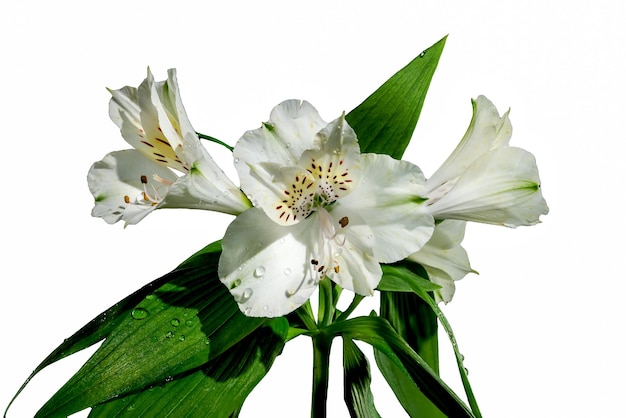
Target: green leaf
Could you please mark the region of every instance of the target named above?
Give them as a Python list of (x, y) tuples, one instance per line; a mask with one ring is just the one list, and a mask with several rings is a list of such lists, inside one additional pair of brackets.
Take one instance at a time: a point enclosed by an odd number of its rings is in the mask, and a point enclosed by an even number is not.
[(445, 44), (446, 36), (434, 45), (424, 51), (416, 58), (395, 74), (358, 106), (346, 115), (346, 120), (357, 134), (362, 152), (387, 154), (395, 158), (400, 159), (409, 143), (418, 120), (429, 86)]
[(334, 335), (340, 335), (345, 338), (361, 340), (371, 345), (391, 360), (396, 367), (403, 371), (412, 382), (416, 386), (443, 412), (451, 417), (474, 417), (469, 409), (463, 402), (437, 375), (428, 365), (396, 332), (387, 321), (379, 317), (371, 316), (369, 317), (359, 317), (334, 323), (324, 329), (324, 332)]
[(104, 337), (106, 341), (83, 366), (41, 409), (37, 416), (64, 416), (126, 394), (141, 390), (152, 385), (157, 385), (204, 364), (227, 350), (263, 324), (265, 319), (245, 317), (239, 310), (231, 295), (217, 277), (217, 264), (221, 249), (219, 243), (214, 243), (195, 254), (173, 271), (120, 302), (86, 326), (55, 351), (47, 360), (48, 364), (86, 345)]
[[(429, 306), (419, 297), (414, 294), (413, 287), (418, 286), (424, 293), (436, 290), (439, 286), (429, 281), (427, 273), (420, 265), (412, 263), (398, 263), (394, 265), (383, 266), (383, 278), (378, 288), (384, 290), (381, 294), (380, 316), (387, 319), (400, 336), (422, 357), (437, 374), (439, 373), (439, 361), (437, 317)], [(440, 410), (421, 393), (405, 383), (406, 378), (388, 359), (375, 351), (375, 357), (377, 365), (403, 407), (410, 416), (444, 417)], [(407, 281), (407, 274), (411, 277), (411, 281)], [(410, 271), (408, 267), (416, 271)]]
[[(451, 327), (449, 323), (435, 301), (420, 285), (420, 277), (408, 268), (393, 266), (386, 266), (386, 274), (393, 274), (403, 278), (413, 291), (430, 309), (442, 325), (448, 336), (452, 345), (454, 351), (458, 369), (468, 401), (474, 415), (478, 418), (480, 418), (481, 414), (470, 384), (466, 370), (463, 364), (464, 357), (460, 352)], [(423, 310), (419, 312), (413, 312), (413, 317), (418, 316), (421, 318), (429, 318)], [(406, 263), (407, 266), (418, 269), (423, 270), (421, 266), (411, 263)], [(408, 310), (398, 317), (405, 318), (410, 315)], [(412, 331), (418, 327), (409, 325)], [(398, 301), (394, 301), (394, 306), (399, 306)], [(400, 296), (407, 296), (405, 293)], [(421, 338), (425, 340), (426, 336)]]
[(89, 416), (91, 418), (129, 417), (203, 416), (219, 418), (228, 417), (242, 406), (247, 396), (269, 370), (275, 358), (283, 349), (289, 325), (285, 318), (276, 318), (270, 323), (271, 327), (261, 327), (228, 350), (198, 369), (175, 378), (161, 386), (156, 386), (128, 396), (95, 406)]
[[(376, 289), (380, 291), (399, 292), (406, 292), (413, 293), (411, 286), (404, 280), (404, 276), (397, 273), (407, 268), (403, 267), (393, 267), (390, 265), (382, 265), (383, 275)], [(436, 284), (425, 278), (418, 276), (414, 276), (414, 283), (422, 288), (425, 292), (431, 292), (440, 289), (440, 285)]]
[(372, 393), (370, 389), (371, 379), (369, 364), (365, 355), (351, 339), (343, 337), (343, 344), (344, 384), (344, 398), (350, 414), (351, 418), (381, 418), (375, 407)]

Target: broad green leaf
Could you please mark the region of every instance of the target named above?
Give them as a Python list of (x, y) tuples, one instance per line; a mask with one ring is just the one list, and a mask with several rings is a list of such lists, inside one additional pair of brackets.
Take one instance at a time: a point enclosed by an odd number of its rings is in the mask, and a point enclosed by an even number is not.
[[(399, 267), (387, 266), (387, 274), (394, 274), (403, 278), (413, 291), (430, 309), (434, 313), (448, 335), (454, 351), (458, 369), (468, 401), (473, 413), (478, 418), (482, 417), (469, 381), (466, 370), (463, 364), (464, 357), (460, 352), (451, 327), (449, 323), (435, 301), (420, 285), (419, 276), (409, 269)], [(421, 318), (428, 318), (422, 309), (419, 313), (414, 313)], [(414, 264), (415, 267), (421, 269), (421, 266)], [(398, 302), (394, 301), (394, 306), (398, 306)], [(404, 297), (408, 294), (400, 294)], [(406, 263), (409, 266), (413, 263)], [(405, 318), (408, 314), (402, 316)], [(395, 272), (390, 272), (395, 269)]]
[(340, 335), (345, 338), (360, 340), (369, 344), (386, 356), (392, 361), (394, 365), (404, 372), (410, 379), (442, 412), (451, 417), (475, 417), (463, 402), (437, 375), (428, 365), (397, 333), (384, 318), (371, 316), (369, 317), (359, 317), (334, 323), (323, 330), (327, 333), (333, 335)]
[(83, 366), (38, 412), (38, 417), (64, 416), (126, 394), (144, 389), (149, 386), (161, 384), (172, 378), (202, 365), (224, 352), (260, 326), (266, 320), (249, 318), (241, 314), (231, 295), (217, 277), (217, 264), (219, 257), (219, 244), (214, 244), (194, 255), (171, 273), (156, 281), (157, 285), (151, 286), (142, 299), (133, 305), (125, 299), (119, 305), (125, 308), (117, 310), (113, 318), (101, 315), (102, 320), (111, 324), (104, 327), (92, 327), (82, 335), (71, 337), (76, 341), (64, 351), (72, 351), (74, 347), (95, 339), (92, 332), (102, 333), (105, 328), (105, 342)]
[(395, 74), (358, 106), (346, 115), (346, 120), (355, 131), (359, 140), (361, 152), (387, 154), (395, 158), (400, 159), (409, 143), (418, 120), (429, 86), (445, 44), (445, 37), (424, 51), (416, 58)]
[(370, 389), (371, 379), (369, 364), (365, 355), (351, 339), (343, 337), (343, 344), (344, 385), (344, 398), (350, 414), (351, 418), (381, 418), (375, 407), (372, 393)]
[(95, 406), (89, 416), (91, 418), (129, 417), (206, 417), (225, 418), (230, 416), (233, 411), (239, 410), (248, 395), (269, 370), (275, 358), (283, 349), (289, 325), (285, 318), (276, 318), (270, 323), (271, 327), (262, 327), (253, 332), (230, 349), (194, 371), (182, 375), (160, 386), (151, 387), (139, 393), (130, 395)]

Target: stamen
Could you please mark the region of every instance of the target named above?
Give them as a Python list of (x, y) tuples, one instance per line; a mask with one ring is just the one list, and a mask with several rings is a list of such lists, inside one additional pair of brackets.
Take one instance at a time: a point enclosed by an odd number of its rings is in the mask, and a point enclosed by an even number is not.
[(169, 186), (173, 184), (174, 182), (164, 179), (158, 175), (154, 173), (153, 178), (154, 180), (158, 182)]

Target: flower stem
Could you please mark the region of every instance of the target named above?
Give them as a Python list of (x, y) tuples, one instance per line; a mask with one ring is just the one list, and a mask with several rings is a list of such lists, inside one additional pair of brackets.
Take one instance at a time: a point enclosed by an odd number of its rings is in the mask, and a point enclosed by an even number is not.
[(232, 152), (233, 151), (233, 147), (232, 147), (220, 140), (210, 136), (197, 132), (196, 133), (199, 138), (211, 141), (212, 142), (216, 143), (223, 146)]
[(323, 331), (312, 336), (313, 348), (313, 384), (312, 395), (311, 418), (326, 418), (326, 403), (328, 390), (329, 374), (329, 361), (332, 337), (329, 338)]

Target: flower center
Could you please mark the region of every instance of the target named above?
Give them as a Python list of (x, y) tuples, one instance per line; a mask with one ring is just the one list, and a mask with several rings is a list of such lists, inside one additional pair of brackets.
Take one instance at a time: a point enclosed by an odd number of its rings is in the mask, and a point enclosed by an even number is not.
[[(155, 174), (153, 174), (153, 180), (158, 184), (149, 184), (148, 176), (144, 175), (140, 175), (140, 181), (143, 187), (143, 192), (136, 198), (135, 203), (154, 206), (158, 205), (163, 199), (158, 190), (164, 188), (168, 189), (173, 183)], [(127, 195), (123, 197), (126, 204), (131, 204), (131, 198)]]
[(311, 157), (310, 163), (307, 167), (296, 173), (292, 182), (284, 189), (284, 199), (274, 208), (278, 213), (278, 219), (286, 224), (291, 224), (307, 217), (313, 212), (332, 206), (338, 199), (350, 191), (350, 185), (353, 181), (350, 176), (349, 169), (343, 166), (343, 160), (325, 162)]

